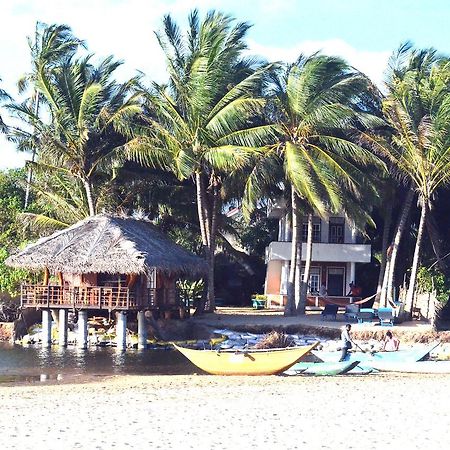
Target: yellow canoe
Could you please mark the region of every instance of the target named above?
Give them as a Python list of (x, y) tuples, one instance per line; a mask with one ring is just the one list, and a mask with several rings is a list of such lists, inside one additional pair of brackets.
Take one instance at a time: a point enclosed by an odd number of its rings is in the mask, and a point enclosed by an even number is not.
[(316, 341), (313, 345), (276, 349), (261, 349), (235, 350), (231, 349), (227, 350), (196, 350), (178, 346), (173, 344), (176, 349), (178, 350), (196, 366), (208, 373), (218, 375), (270, 375), (280, 373), (284, 371), (300, 360), (300, 358), (316, 347), (320, 343)]

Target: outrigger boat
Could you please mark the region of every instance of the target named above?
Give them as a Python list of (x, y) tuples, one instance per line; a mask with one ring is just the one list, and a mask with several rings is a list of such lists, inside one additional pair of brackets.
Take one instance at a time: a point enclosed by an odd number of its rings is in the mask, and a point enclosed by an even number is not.
[(276, 349), (249, 349), (237, 350), (233, 349), (219, 350), (196, 350), (183, 347), (173, 344), (175, 348), (179, 351), (196, 366), (208, 373), (216, 375), (271, 375), (280, 373), (289, 368), (317, 346), (320, 342), (316, 342), (311, 345)]
[[(359, 361), (365, 366), (377, 367), (372, 362), (417, 362), (424, 358), (435, 348), (440, 344), (435, 342), (435, 344), (411, 350), (402, 350), (390, 352), (348, 352), (346, 361), (352, 362)], [(313, 354), (322, 361), (327, 362), (337, 362), (341, 355), (340, 351), (331, 352), (319, 351), (314, 351)]]
[(360, 361), (345, 361), (343, 362), (298, 362), (286, 371), (284, 373), (288, 375), (294, 375), (301, 374), (314, 375), (327, 376), (342, 375), (350, 371), (358, 365)]
[(394, 372), (411, 373), (434, 374), (450, 374), (450, 361), (429, 361), (407, 362), (397, 362), (383, 361), (373, 362), (373, 367), (377, 370), (381, 372)]

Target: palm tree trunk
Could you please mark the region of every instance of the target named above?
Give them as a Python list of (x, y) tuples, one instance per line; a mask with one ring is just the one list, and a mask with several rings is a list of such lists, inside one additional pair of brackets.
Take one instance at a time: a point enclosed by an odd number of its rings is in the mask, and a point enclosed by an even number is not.
[(434, 215), (431, 210), (427, 215), (426, 225), (427, 231), (434, 253), (436, 257), (436, 263), (442, 273), (448, 276), (448, 267), (444, 255), (440, 233), (440, 231)]
[(298, 201), (294, 188), (292, 185), (291, 198), (292, 222), (292, 231), (291, 254), (290, 268), (287, 286), (287, 301), (284, 312), (284, 316), (291, 316), (295, 314), (295, 282), (297, 254), (298, 252), (298, 242), (300, 239), (300, 253), (301, 251), (301, 241), (299, 233)]
[[(28, 169), (27, 178), (26, 188), (25, 193), (24, 206), (25, 210), (28, 207), (30, 194), (33, 170), (32, 169), (32, 165), (30, 165)], [(39, 93), (35, 90), (35, 97), (34, 114), (37, 118), (39, 111), (40, 97)], [(33, 146), (31, 161), (33, 163), (35, 162), (36, 154), (36, 148)], [(34, 136), (35, 130), (35, 129), (34, 129), (33, 134)]]
[(308, 288), (312, 258), (313, 236), (313, 216), (310, 212), (308, 215), (307, 241), (306, 250), (306, 255), (305, 264), (304, 275), (301, 287), (300, 294), (299, 304), (297, 306), (297, 315), (305, 314), (306, 304), (307, 300)]
[(380, 299), (382, 291), (386, 273), (388, 273), (387, 259), (387, 255), (389, 240), (389, 236), (392, 220), (393, 202), (391, 199), (387, 199), (387, 202), (384, 217), (384, 225), (382, 239), (381, 259), (380, 268), (377, 286), (377, 292), (374, 303), (373, 308), (377, 309), (380, 303)]
[(219, 205), (219, 198), (218, 187), (216, 183), (214, 183), (213, 188), (213, 205), (211, 215), (211, 223), (209, 241), (209, 261), (208, 280), (207, 305), (207, 309), (210, 313), (215, 310), (215, 286), (214, 288), (215, 280), (215, 248), (217, 228), (217, 220)]
[(87, 199), (89, 211), (89, 215), (92, 216), (96, 215), (94, 201), (92, 191), (92, 186), (89, 180), (83, 180), (83, 182)]
[(199, 172), (196, 172), (195, 177), (197, 204), (199, 223), (203, 247), (206, 248), (208, 247), (208, 240), (205, 223), (206, 223), (205, 210), (205, 193), (202, 176)]
[(206, 195), (203, 178), (200, 172), (196, 172), (195, 177), (197, 207), (197, 209), (203, 249), (203, 255), (208, 264), (208, 271), (204, 289), (204, 294), (201, 298), (195, 311), (195, 315), (200, 315), (204, 310), (208, 300), (209, 286), (209, 282), (211, 270), (211, 260), (209, 248), (209, 242), (207, 233), (205, 209), (206, 209)]
[(409, 309), (409, 314), (412, 315), (414, 303), (415, 292), (417, 276), (420, 254), (421, 245), (426, 222), (427, 210), (427, 201), (423, 200), (419, 225), (417, 235), (415, 248), (411, 273), (408, 290), (407, 292), (406, 303)]
[(406, 226), (407, 221), (411, 208), (414, 197), (414, 191), (411, 189), (409, 189), (404, 203), (402, 211), (391, 246), (391, 252), (386, 292), (387, 301), (393, 302), (394, 277), (399, 246)]

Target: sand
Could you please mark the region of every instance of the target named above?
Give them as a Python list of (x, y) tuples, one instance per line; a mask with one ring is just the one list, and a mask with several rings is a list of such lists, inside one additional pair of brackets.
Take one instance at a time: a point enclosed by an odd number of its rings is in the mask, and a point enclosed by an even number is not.
[(121, 376), (88, 383), (69, 384), (0, 386), (0, 432), (2, 449), (205, 449), (388, 449), (424, 449), (445, 448), (450, 424), (450, 408), (449, 404), (450, 376), (378, 375), (355, 377), (228, 377), (206, 376)]

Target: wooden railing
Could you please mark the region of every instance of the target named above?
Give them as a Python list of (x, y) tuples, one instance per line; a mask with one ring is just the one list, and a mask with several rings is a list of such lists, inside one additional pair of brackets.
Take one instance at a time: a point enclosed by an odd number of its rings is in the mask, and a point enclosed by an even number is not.
[(165, 296), (162, 289), (147, 289), (146, 295), (137, 295), (134, 291), (124, 287), (91, 286), (85, 287), (64, 287), (56, 285), (22, 285), (21, 290), (21, 307), (62, 308), (91, 309), (124, 310), (157, 309), (160, 298), (162, 301)]

